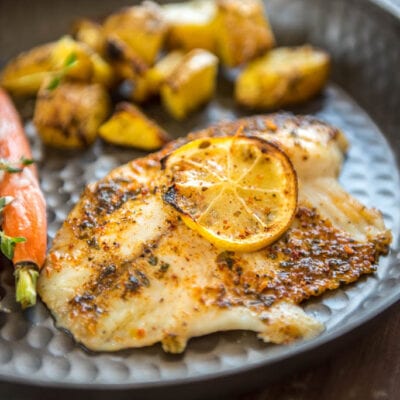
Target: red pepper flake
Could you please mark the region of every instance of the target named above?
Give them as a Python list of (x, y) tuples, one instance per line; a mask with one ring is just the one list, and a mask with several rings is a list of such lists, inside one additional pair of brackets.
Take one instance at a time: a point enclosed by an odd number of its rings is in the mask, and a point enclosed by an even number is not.
[(137, 330), (136, 335), (138, 338), (142, 338), (144, 337), (146, 332), (145, 331), (144, 329), (140, 328), (138, 329)]
[(350, 255), (354, 254), (354, 249), (347, 245), (344, 246), (344, 251), (348, 254)]
[(277, 125), (270, 119), (268, 119), (264, 122), (266, 123), (266, 127), (271, 131), (275, 132), (277, 129)]

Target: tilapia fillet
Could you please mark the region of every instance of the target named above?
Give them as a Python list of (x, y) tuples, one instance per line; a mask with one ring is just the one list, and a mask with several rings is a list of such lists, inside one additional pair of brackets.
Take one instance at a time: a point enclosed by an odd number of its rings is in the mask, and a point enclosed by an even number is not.
[[(76, 339), (90, 349), (111, 351), (125, 348), (145, 346), (160, 342), (166, 352), (183, 352), (189, 338), (219, 331), (242, 329), (254, 331), (266, 342), (286, 343), (295, 339), (312, 337), (322, 330), (322, 324), (306, 314), (298, 304), (311, 296), (321, 295), (325, 291), (356, 280), (362, 275), (374, 272), (379, 256), (386, 253), (391, 240), (391, 233), (385, 228), (380, 212), (365, 207), (343, 190), (337, 181), (347, 144), (345, 137), (337, 130), (312, 118), (276, 114), (255, 117), (217, 125), (171, 143), (163, 150), (119, 167), (97, 183), (88, 186), (56, 236), (39, 280), (39, 293), (55, 317), (58, 325), (71, 331)], [(297, 215), (290, 229), (275, 243), (257, 252), (243, 253), (221, 251), (182, 223), (176, 210), (162, 201), (159, 187), (162, 174), (162, 160), (171, 150), (192, 139), (200, 137), (234, 135), (239, 128), (244, 135), (257, 136), (276, 143), (288, 154), (297, 172), (299, 183), (299, 198)]]

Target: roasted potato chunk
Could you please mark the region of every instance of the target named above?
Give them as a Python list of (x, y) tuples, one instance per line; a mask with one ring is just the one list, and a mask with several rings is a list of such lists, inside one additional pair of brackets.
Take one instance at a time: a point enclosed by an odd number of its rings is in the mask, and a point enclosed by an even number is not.
[(179, 120), (185, 118), (189, 113), (208, 101), (212, 96), (215, 90), (218, 61), (217, 57), (208, 51), (200, 49), (195, 49), (186, 54), (172, 72), (161, 87), (161, 96), (164, 105), (173, 117)]
[(330, 64), (330, 59), (327, 53), (309, 46), (289, 48), (285, 47), (272, 50), (262, 57), (249, 63), (238, 77), (235, 86), (235, 98), (241, 104), (251, 108), (268, 109), (274, 109), (308, 100), (322, 89), (328, 77)]
[(90, 56), (89, 49), (81, 43), (78, 43), (69, 36), (65, 36), (57, 41), (51, 54), (53, 68), (50, 72), (63, 70), (64, 75), (74, 79), (89, 82), (93, 75), (93, 65)]
[(141, 112), (138, 108), (131, 104), (124, 102), (117, 105), (116, 110), (110, 119), (103, 124), (99, 130), (99, 135), (106, 141), (117, 145), (136, 148), (150, 151), (158, 149), (170, 140), (168, 135), (163, 129)]
[(161, 85), (183, 57), (184, 53), (179, 51), (175, 51), (168, 54), (160, 60), (152, 67), (148, 68), (127, 45), (118, 40), (114, 40), (109, 43), (114, 47), (111, 52), (113, 55), (112, 65), (119, 79), (123, 81), (123, 90), (124, 95), (135, 102), (143, 102), (147, 100), (151, 97), (159, 93)]
[(117, 38), (112, 38), (108, 44), (108, 53), (111, 65), (119, 81), (125, 81), (126, 93), (129, 98), (137, 102), (142, 102), (148, 99), (151, 94), (151, 89), (149, 86), (146, 75), (149, 68), (145, 62), (123, 41)]
[(162, 17), (159, 6), (152, 2), (146, 1), (142, 5), (125, 8), (118, 12), (109, 16), (104, 23), (104, 30), (108, 39), (118, 38), (124, 42), (145, 62), (149, 65), (153, 64), (163, 44), (165, 36), (167, 32), (167, 25)]
[(273, 47), (275, 42), (273, 33), (271, 29), (261, 0), (217, 0), (217, 13), (215, 25), (218, 54), (224, 64), (230, 67), (238, 66), (252, 59)]
[(94, 51), (103, 57), (105, 55), (106, 47), (106, 38), (104, 34), (102, 26), (91, 20), (87, 19), (80, 19), (73, 24), (72, 31), (74, 39), (80, 42), (84, 43)]
[(108, 40), (107, 52), (107, 56), (116, 74), (119, 79), (130, 79), (138, 75), (143, 75), (149, 68), (148, 66), (128, 44), (116, 37)]
[(113, 71), (107, 62), (83, 43), (76, 42), (70, 36), (65, 36), (58, 41), (37, 47), (27, 52), (21, 54), (7, 64), (2, 73), (0, 79), (0, 85), (4, 87), (15, 95), (24, 96), (35, 95), (41, 86), (43, 81), (51, 75), (57, 74), (61, 77), (64, 76), (76, 80), (100, 83), (110, 87), (113, 82)]
[(108, 116), (110, 109), (110, 103), (108, 95), (102, 85), (98, 84), (90, 84), (78, 82), (61, 82), (55, 87), (49, 90), (49, 81), (47, 78), (43, 83), (39, 91), (34, 114), (34, 123), (39, 134), (45, 144), (53, 147), (74, 149), (86, 147), (94, 141), (97, 135), (99, 127)]
[(184, 53), (181, 51), (176, 50), (169, 53), (164, 57), (157, 62), (146, 74), (146, 79), (148, 83), (148, 86), (152, 94), (156, 94), (160, 92), (160, 89), (162, 85), (175, 69), (183, 59)]
[(214, 21), (216, 13), (216, 6), (214, 0), (194, 0), (189, 2), (179, 3), (167, 4), (162, 7), (164, 17), (169, 26), (167, 38), (167, 44), (169, 48), (178, 48), (188, 51), (197, 48), (201, 48), (215, 53), (216, 49), (216, 42), (214, 25)]
[(7, 64), (0, 75), (0, 85), (2, 86), (14, 95), (25, 96), (34, 95), (39, 89), (44, 79), (53, 68), (52, 52), (55, 46), (54, 42), (49, 44), (41, 45), (21, 54)]
[(92, 61), (93, 70), (91, 82), (95, 83), (99, 83), (107, 87), (112, 87), (116, 80), (113, 70), (109, 63), (104, 60), (100, 55), (94, 52), (91, 52), (90, 57), (91, 63)]
[[(113, 82), (113, 72), (110, 66), (101, 56), (96, 53), (84, 43), (81, 43), (74, 40), (69, 36), (65, 36), (57, 42), (53, 50), (52, 55), (54, 70), (62, 70), (67, 77), (87, 82), (100, 83), (106, 86), (111, 86)], [(76, 61), (71, 65), (66, 65), (67, 60), (71, 57), (72, 54)]]

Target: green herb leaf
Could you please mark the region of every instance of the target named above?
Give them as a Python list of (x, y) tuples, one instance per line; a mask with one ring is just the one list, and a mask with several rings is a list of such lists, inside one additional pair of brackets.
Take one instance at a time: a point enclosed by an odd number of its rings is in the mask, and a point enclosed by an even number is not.
[(32, 159), (30, 159), (23, 157), (22, 156), (20, 161), (23, 166), (27, 166), (32, 165), (35, 161)]
[(4, 171), (10, 173), (22, 172), (22, 168), (13, 165), (9, 162), (5, 160), (1, 159), (0, 162), (0, 171)]
[(20, 162), (21, 165), (14, 165), (17, 163), (13, 163), (9, 161), (2, 159), (0, 159), (0, 171), (4, 171), (10, 173), (18, 173), (22, 171), (24, 166), (32, 165), (30, 164), (34, 163), (34, 160), (25, 158), (26, 157), (21, 157)]
[(56, 75), (53, 78), (48, 85), (46, 89), (51, 91), (57, 88), (60, 84), (65, 75), (69, 68), (71, 68), (77, 61), (77, 56), (75, 52), (73, 52), (69, 54), (65, 60), (64, 65), (61, 71)]
[[(26, 239), (23, 237), (12, 237), (8, 236), (0, 230), (0, 250), (8, 259), (12, 260), (14, 253), (15, 245), (18, 243), (26, 242)], [(0, 197), (0, 214), (5, 207), (13, 201), (13, 197), (9, 196)]]
[(18, 243), (26, 242), (26, 239), (23, 237), (12, 237), (5, 235), (1, 230), (0, 233), (0, 250), (8, 259), (12, 260), (14, 253), (15, 245)]
[(5, 207), (13, 201), (13, 197), (11, 196), (3, 196), (5, 197), (0, 197), (0, 213), (2, 212)]
[(6, 166), (4, 170), (9, 173), (17, 173), (22, 171), (22, 168), (18, 167), (14, 167), (10, 165), (8, 166)]
[(46, 89), (51, 91), (57, 88), (61, 82), (61, 76), (55, 76), (50, 82), (47, 87)]
[(64, 66), (65, 68), (69, 68), (77, 62), (77, 56), (75, 52), (73, 52), (69, 54), (65, 61)]

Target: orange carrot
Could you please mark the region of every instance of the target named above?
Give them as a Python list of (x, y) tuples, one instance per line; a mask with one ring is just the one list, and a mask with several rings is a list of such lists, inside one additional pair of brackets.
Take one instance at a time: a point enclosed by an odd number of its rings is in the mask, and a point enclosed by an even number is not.
[(45, 201), (38, 182), (36, 167), (30, 164), (31, 150), (18, 114), (8, 95), (0, 88), (0, 158), (3, 166), (7, 164), (8, 168), (3, 168), (3, 176), (0, 180), (0, 198), (3, 198), (2, 229), (0, 240), (1, 249), (5, 255), (11, 258), (15, 267), (16, 287), (16, 296), (23, 308), (33, 305), (36, 301), (36, 282), (39, 270), (44, 262), (46, 250), (47, 230)]

